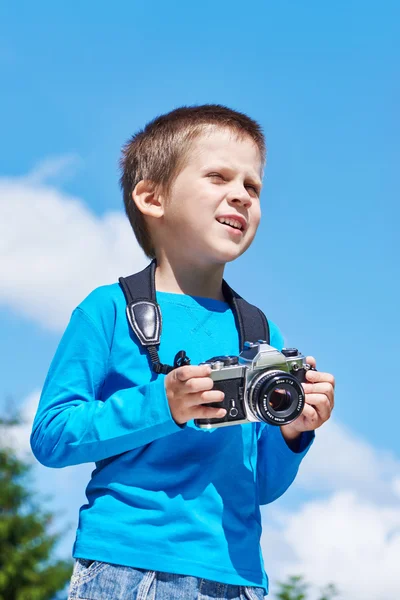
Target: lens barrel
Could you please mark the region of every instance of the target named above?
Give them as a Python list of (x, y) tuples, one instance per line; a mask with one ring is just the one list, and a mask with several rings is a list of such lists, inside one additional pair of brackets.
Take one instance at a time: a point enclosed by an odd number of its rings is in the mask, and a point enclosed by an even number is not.
[(258, 420), (275, 425), (284, 425), (293, 421), (301, 414), (305, 402), (304, 391), (298, 379), (289, 373), (279, 370), (262, 372), (251, 381), (247, 390), (248, 402), (249, 408), (253, 414)]

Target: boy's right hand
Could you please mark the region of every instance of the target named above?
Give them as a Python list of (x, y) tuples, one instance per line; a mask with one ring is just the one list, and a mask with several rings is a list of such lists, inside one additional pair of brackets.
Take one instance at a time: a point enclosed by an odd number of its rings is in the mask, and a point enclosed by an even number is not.
[(181, 425), (193, 419), (216, 418), (221, 418), (226, 414), (226, 410), (222, 408), (207, 407), (203, 405), (214, 402), (221, 402), (224, 398), (224, 392), (217, 390), (212, 390), (214, 383), (210, 376), (211, 368), (208, 364), (203, 365), (189, 365), (177, 368), (170, 372), (165, 379), (165, 388), (172, 416), (177, 424)]

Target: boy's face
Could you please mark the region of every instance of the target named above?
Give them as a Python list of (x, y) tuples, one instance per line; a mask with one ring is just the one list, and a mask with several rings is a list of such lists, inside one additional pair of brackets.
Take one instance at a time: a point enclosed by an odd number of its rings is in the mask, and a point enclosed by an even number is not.
[(174, 181), (163, 213), (164, 229), (164, 242), (187, 259), (194, 265), (205, 266), (225, 263), (233, 260), (242, 254), (250, 245), (254, 238), (261, 216), (259, 197), (261, 188), (261, 171), (262, 167), (258, 148), (250, 137), (238, 138), (227, 129), (214, 128), (209, 132), (201, 135), (194, 141), (184, 166)]

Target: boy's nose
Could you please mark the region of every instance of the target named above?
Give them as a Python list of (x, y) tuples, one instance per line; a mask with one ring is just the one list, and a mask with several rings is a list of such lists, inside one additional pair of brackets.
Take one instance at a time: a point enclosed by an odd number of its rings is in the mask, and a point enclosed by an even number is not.
[(251, 206), (252, 202), (252, 199), (248, 192), (245, 188), (240, 189), (236, 189), (229, 193), (227, 200), (231, 204), (239, 205), (247, 207)]

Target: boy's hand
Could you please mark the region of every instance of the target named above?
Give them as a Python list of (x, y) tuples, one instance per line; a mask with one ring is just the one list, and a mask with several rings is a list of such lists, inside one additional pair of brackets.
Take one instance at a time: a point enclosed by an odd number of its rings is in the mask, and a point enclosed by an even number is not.
[[(282, 434), (287, 442), (296, 439), (302, 432), (315, 430), (330, 418), (332, 410), (334, 406), (334, 396), (335, 380), (332, 374), (309, 370), (306, 374), (307, 382), (302, 384), (305, 392), (305, 405), (302, 413), (296, 420), (289, 424), (281, 427)], [(316, 362), (313, 357), (309, 356), (305, 359), (311, 366), (316, 367)]]
[(172, 416), (177, 424), (181, 425), (193, 419), (216, 418), (222, 418), (226, 413), (226, 409), (203, 406), (205, 404), (215, 402), (221, 402), (224, 398), (224, 394), (222, 391), (212, 390), (214, 383), (210, 377), (211, 369), (209, 365), (190, 365), (176, 368), (168, 374), (165, 379), (165, 388)]

